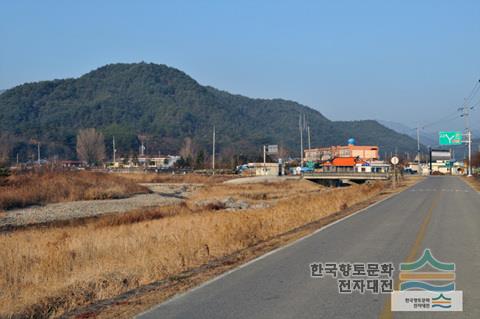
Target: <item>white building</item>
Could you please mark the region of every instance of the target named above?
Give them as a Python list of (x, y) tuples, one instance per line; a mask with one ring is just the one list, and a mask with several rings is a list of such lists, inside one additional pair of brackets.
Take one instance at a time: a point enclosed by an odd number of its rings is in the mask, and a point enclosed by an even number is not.
[(140, 157), (138, 158), (138, 162), (139, 166), (143, 166), (149, 168), (171, 168), (180, 158), (180, 156), (166, 155), (167, 156), (162, 156), (152, 157), (146, 156)]
[(278, 176), (280, 172), (280, 164), (276, 163), (250, 163), (247, 165), (255, 167), (255, 175), (258, 176)]
[(385, 163), (384, 161), (374, 160), (372, 160), (374, 161), (357, 163), (355, 166), (355, 170), (356, 172), (375, 173), (388, 173), (390, 169), (390, 164)]

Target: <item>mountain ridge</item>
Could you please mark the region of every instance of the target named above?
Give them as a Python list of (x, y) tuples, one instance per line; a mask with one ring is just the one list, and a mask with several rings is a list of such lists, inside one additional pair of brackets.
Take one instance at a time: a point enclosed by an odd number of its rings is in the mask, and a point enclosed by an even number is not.
[(111, 151), (108, 140), (115, 136), (120, 154), (136, 153), (139, 145), (138, 135), (146, 136), (149, 153), (177, 153), (181, 147), (182, 141), (187, 137), (192, 138), (198, 150), (210, 150), (212, 127), (216, 126), (219, 152), (227, 157), (233, 154), (249, 157), (258, 156), (263, 144), (278, 144), (287, 149), (290, 154), (299, 154), (299, 114), (305, 114), (311, 129), (312, 146), (343, 145), (349, 137), (355, 137), (359, 143), (380, 145), (382, 151), (415, 151), (416, 142), (406, 135), (400, 134), (383, 126), (374, 120), (350, 121), (331, 121), (318, 111), (294, 101), (276, 98), (272, 99), (251, 98), (202, 85), (182, 71), (165, 65), (141, 62), (109, 64), (91, 71), (77, 78), (60, 79), (23, 84), (5, 91), (0, 97), (0, 131), (15, 135), (16, 143), (12, 150), (28, 157), (30, 139), (40, 140), (48, 156), (58, 155), (63, 158), (75, 158), (75, 136), (80, 128), (95, 127), (103, 132), (107, 140), (107, 150)]

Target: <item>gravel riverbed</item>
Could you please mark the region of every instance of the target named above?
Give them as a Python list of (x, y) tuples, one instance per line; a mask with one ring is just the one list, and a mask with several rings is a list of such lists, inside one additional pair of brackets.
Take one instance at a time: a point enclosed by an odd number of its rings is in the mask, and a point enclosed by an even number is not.
[(48, 223), (54, 221), (63, 221), (77, 218), (81, 218), (95, 216), (112, 213), (121, 213), (140, 208), (168, 205), (180, 202), (190, 195), (189, 194), (201, 185), (183, 184), (141, 184), (150, 188), (154, 192), (149, 194), (141, 194), (126, 198), (119, 199), (99, 200), (91, 200), (68, 202), (54, 203), (43, 206), (34, 206), (20, 209), (8, 210), (0, 216), (0, 229), (4, 229), (10, 227), (14, 227)]

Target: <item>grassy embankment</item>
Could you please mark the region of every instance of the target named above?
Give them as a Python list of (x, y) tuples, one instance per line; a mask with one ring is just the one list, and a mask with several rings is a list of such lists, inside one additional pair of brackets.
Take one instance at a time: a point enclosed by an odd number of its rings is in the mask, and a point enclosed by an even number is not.
[[(350, 206), (372, 198), (381, 193), (385, 186), (381, 183), (369, 184), (338, 189), (328, 189), (303, 181), (293, 181), (283, 183), (248, 185), (226, 185), (212, 184), (198, 191), (185, 203), (177, 205), (127, 213), (121, 216), (107, 216), (95, 219), (90, 222), (63, 228), (30, 229), (0, 235), (0, 317), (15, 314), (44, 317), (57, 316), (70, 309), (102, 299), (109, 298), (136, 287), (169, 277), (199, 266), (322, 218)], [(200, 200), (225, 197), (229, 196), (255, 203), (260, 201), (269, 203), (270, 207), (233, 211), (220, 210), (210, 207), (199, 207), (194, 204)]]
[(134, 181), (110, 174), (81, 171), (77, 172), (55, 172), (29, 173), (12, 175), (0, 181), (0, 211), (5, 210), (24, 207), (32, 205), (43, 205), (49, 203), (82, 200), (107, 199), (128, 197), (134, 194), (149, 192), (148, 189), (135, 183)]
[(214, 176), (198, 174), (173, 174), (167, 173), (163, 174), (145, 173), (120, 173), (115, 175), (131, 180), (138, 183), (174, 183), (205, 184), (211, 184), (218, 183), (234, 178), (239, 178), (235, 175), (214, 175)]
[(475, 175), (471, 177), (469, 177), (463, 176), (463, 179), (475, 189), (480, 192), (480, 175)]

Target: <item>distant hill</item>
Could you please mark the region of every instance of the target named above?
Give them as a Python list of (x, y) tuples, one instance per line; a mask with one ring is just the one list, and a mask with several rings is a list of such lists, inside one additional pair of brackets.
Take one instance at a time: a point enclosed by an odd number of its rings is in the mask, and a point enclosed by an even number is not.
[(139, 145), (138, 134), (146, 135), (147, 153), (178, 153), (185, 137), (191, 137), (198, 150), (210, 151), (212, 127), (216, 125), (219, 154), (258, 156), (263, 144), (280, 144), (292, 154), (299, 154), (299, 131), (298, 124), (299, 114), (305, 114), (311, 129), (312, 146), (323, 146), (335, 144), (345, 144), (348, 137), (353, 137), (362, 145), (374, 144), (380, 146), (382, 153), (396, 150), (415, 152), (416, 142), (407, 135), (398, 133), (372, 120), (366, 121), (336, 122), (328, 120), (320, 112), (295, 102), (281, 99), (254, 99), (203, 86), (181, 71), (164, 65), (141, 63), (107, 65), (77, 78), (29, 83), (12, 88), (0, 95), (0, 131), (14, 135), (16, 143), (14, 151), (28, 157), (33, 147), (27, 143), (33, 139), (42, 141), (42, 153), (51, 156), (58, 155), (64, 158), (74, 158), (76, 133), (82, 128), (94, 127), (104, 132), (109, 148), (111, 136), (115, 136), (120, 154), (136, 153)]
[[(391, 121), (379, 120), (377, 121), (384, 126), (389, 128), (399, 133), (407, 135), (411, 137), (416, 140), (417, 138), (416, 133), (417, 135), (416, 129), (407, 126), (401, 123)], [(420, 140), (421, 144), (426, 145), (436, 145), (437, 141), (434, 137), (436, 136), (436, 132), (431, 132), (423, 130), (420, 131)]]

